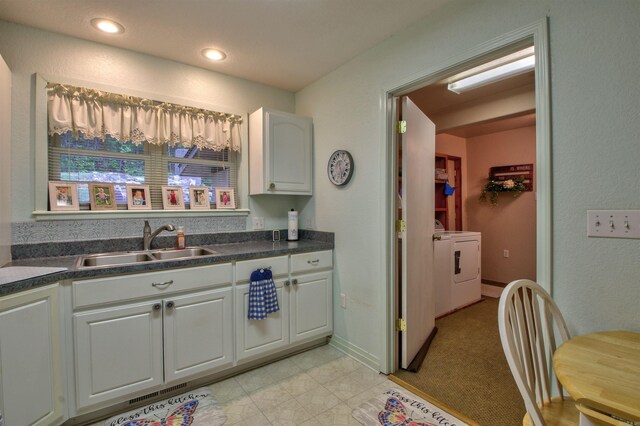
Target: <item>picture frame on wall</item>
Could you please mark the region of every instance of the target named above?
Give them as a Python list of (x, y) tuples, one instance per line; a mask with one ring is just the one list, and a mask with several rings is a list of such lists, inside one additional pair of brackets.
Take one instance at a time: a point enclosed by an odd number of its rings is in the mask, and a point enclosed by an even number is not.
[(216, 209), (235, 209), (236, 207), (234, 189), (232, 188), (216, 188), (215, 193), (216, 191)]
[(184, 210), (185, 208), (183, 191), (182, 187), (178, 186), (162, 186), (162, 194), (163, 208), (166, 210)]
[(89, 183), (89, 193), (91, 210), (113, 210), (117, 209), (117, 203), (114, 185), (110, 183)]
[(193, 210), (206, 210), (210, 209), (210, 201), (209, 188), (205, 186), (204, 187), (191, 186), (189, 189), (189, 194), (190, 208)]
[(50, 211), (79, 211), (79, 205), (77, 189), (77, 184), (73, 183), (58, 181), (49, 181), (48, 185), (49, 187), (49, 193)]
[(135, 184), (126, 184), (127, 203), (128, 209), (133, 210), (152, 210), (150, 195), (149, 185)]

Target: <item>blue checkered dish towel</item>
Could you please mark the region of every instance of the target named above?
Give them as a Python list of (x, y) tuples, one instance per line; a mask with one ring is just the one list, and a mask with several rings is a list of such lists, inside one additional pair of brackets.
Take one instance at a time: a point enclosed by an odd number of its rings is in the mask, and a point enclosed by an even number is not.
[(276, 288), (272, 276), (271, 270), (267, 269), (259, 269), (251, 273), (249, 295), (248, 320), (258, 320), (265, 319), (268, 314), (279, 311)]

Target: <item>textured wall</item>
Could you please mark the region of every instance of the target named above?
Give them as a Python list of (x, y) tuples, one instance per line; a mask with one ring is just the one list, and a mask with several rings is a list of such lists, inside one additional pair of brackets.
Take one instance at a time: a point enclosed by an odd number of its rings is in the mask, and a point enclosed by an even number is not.
[[(536, 276), (536, 202), (534, 192), (524, 192), (516, 199), (510, 193), (499, 194), (497, 206), (492, 207), (487, 203), (482, 203), (478, 201), (482, 188), (487, 182), (489, 167), (518, 164), (534, 164), (534, 170), (536, 161), (535, 140), (535, 126), (500, 132), (467, 139), (467, 151), (469, 160), (467, 164), (468, 188), (467, 198), (469, 230), (482, 232), (482, 278), (504, 283), (523, 278), (535, 280)], [(509, 258), (503, 257), (503, 250), (510, 250)]]
[[(12, 181), (14, 197), (12, 222), (27, 222), (32, 220), (31, 213), (34, 209), (34, 121), (34, 73), (120, 88), (126, 91), (142, 92), (159, 100), (176, 99), (214, 106), (221, 111), (244, 114), (251, 112), (263, 106), (267, 106), (286, 111), (294, 111), (294, 95), (286, 91), (163, 59), (19, 25), (0, 21), (0, 52), (11, 70), (13, 79), (12, 102), (13, 115), (12, 124)], [(240, 156), (240, 168), (239, 185), (243, 190), (238, 198), (241, 208), (250, 208), (253, 215), (246, 219), (246, 225), (252, 224), (251, 217), (255, 215), (264, 217), (267, 229), (286, 228), (286, 211), (296, 203), (289, 197), (247, 197), (248, 175), (247, 171), (248, 155), (243, 152)], [(246, 114), (243, 126), (244, 149), (246, 147)], [(28, 237), (28, 235), (13, 235), (14, 242)], [(14, 226), (14, 231), (24, 228)]]
[[(482, 2), (461, 0), (449, 4), (430, 17), (373, 48), (296, 94), (296, 111), (314, 116), (316, 185), (314, 198), (304, 205), (303, 215), (316, 215), (318, 228), (336, 232), (336, 293), (345, 292), (352, 302), (347, 309), (335, 308), (335, 335), (374, 361), (383, 359), (390, 350), (385, 346), (383, 309), (388, 303), (384, 211), (386, 180), (384, 159), (387, 140), (384, 121), (380, 113), (384, 90), (416, 77), (489, 40), (549, 16), (551, 65), (553, 232), (553, 294), (564, 313), (573, 333), (583, 333), (599, 329), (630, 328), (640, 330), (637, 308), (640, 301), (640, 245), (638, 240), (587, 239), (586, 234), (586, 210), (598, 208), (640, 208), (637, 190), (640, 179), (640, 119), (640, 87), (637, 83), (637, 71), (640, 67), (640, 2), (633, 0), (606, 1), (584, 0), (487, 0)], [(329, 154), (339, 148), (351, 150), (357, 167), (354, 177), (346, 188), (338, 189), (329, 184), (323, 174)]]

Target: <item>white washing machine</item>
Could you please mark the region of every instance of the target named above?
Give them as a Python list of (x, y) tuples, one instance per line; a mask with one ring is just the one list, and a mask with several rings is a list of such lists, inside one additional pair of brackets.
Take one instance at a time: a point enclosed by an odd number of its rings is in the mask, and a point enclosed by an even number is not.
[(447, 313), (478, 301), (481, 299), (481, 233), (468, 231), (444, 231), (436, 229), (436, 233), (441, 234), (441, 240), (436, 240), (434, 246), (434, 274), (436, 317)]

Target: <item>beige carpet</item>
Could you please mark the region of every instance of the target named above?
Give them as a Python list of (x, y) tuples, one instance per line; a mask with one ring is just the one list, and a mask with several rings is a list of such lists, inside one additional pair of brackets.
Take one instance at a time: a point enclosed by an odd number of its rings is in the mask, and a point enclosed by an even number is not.
[(520, 426), (526, 410), (505, 358), (500, 341), (497, 320), (498, 299), (486, 298), (486, 300), (435, 321), (438, 330), (420, 370), (416, 373), (400, 370), (394, 374), (405, 381), (484, 426)]

